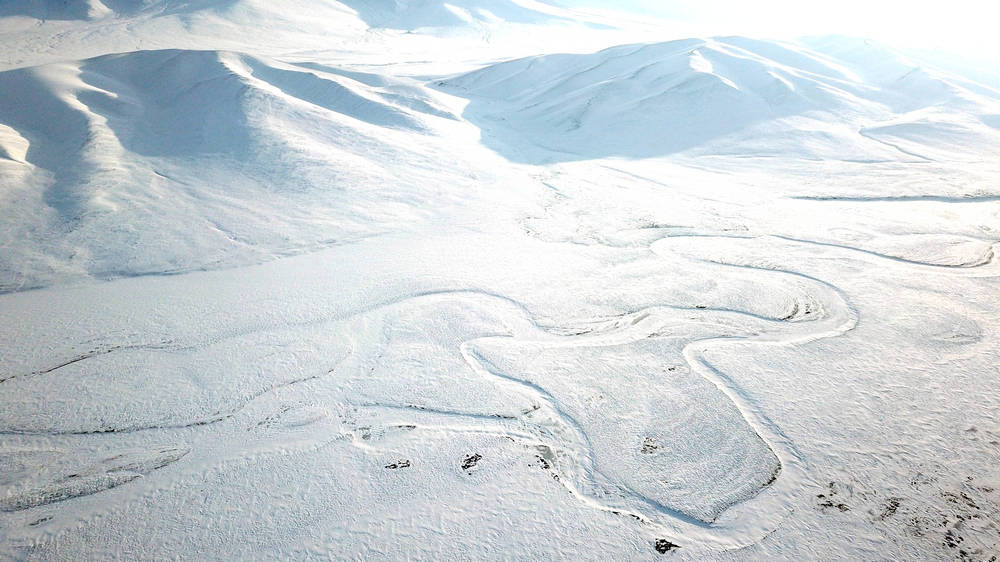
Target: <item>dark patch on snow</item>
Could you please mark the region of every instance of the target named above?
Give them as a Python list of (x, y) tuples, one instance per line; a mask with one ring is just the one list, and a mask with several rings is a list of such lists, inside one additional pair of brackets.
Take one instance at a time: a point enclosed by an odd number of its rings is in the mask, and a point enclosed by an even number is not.
[(483, 459), (481, 455), (477, 453), (466, 457), (463, 461), (461, 466), (463, 470), (464, 470), (471, 474), (471, 469), (475, 467), (480, 460)]
[(675, 549), (680, 548), (680, 546), (668, 540), (664, 539), (657, 539), (654, 544), (654, 547), (657, 552), (664, 554), (670, 551)]
[(877, 517), (878, 520), (884, 520), (895, 515), (901, 504), (902, 498), (894, 497), (888, 499), (881, 512)]
[(839, 500), (835, 482), (829, 482), (827, 487), (828, 489), (827, 493), (823, 494), (817, 494), (817, 499), (821, 500), (818, 504), (822, 509), (835, 508), (842, 512), (845, 512), (851, 510), (849, 506)]

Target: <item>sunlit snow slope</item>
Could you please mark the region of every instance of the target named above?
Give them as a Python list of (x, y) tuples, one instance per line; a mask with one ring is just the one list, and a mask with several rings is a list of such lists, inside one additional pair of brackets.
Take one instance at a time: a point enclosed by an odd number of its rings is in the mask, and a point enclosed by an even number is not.
[[(269, 256), (303, 251), (395, 229), (405, 229), (447, 211), (455, 198), (477, 189), (451, 146), (432, 130), (455, 128), (456, 117), (427, 90), (386, 78), (318, 66), (294, 66), (229, 52), (168, 50), (139, 52), (0, 72), (0, 154), (3, 158), (4, 237), (10, 248), (1, 256), (3, 290), (33, 287), (60, 278), (82, 275), (101, 277), (177, 271), (258, 261)], [(455, 163), (442, 172), (440, 160)]]
[(1000, 91), (957, 77), (926, 69), (894, 53), (863, 42), (850, 50), (813, 50), (782, 43), (727, 37), (708, 40), (697, 39), (616, 47), (592, 54), (539, 56), (498, 64), (445, 82), (440, 86), (473, 99), (465, 116), (485, 129), (484, 141), (514, 160), (528, 160), (520, 146), (526, 141), (548, 150), (545, 160), (573, 160), (612, 156), (643, 158), (683, 152), (864, 161), (982, 158), (998, 145), (1000, 134), (995, 121), (1000, 110)]

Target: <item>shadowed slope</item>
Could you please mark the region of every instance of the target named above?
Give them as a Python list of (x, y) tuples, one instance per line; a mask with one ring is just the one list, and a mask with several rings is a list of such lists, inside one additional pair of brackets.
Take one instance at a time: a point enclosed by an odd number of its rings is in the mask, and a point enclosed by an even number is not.
[(24, 241), (0, 259), (3, 289), (47, 284), (43, 279), (71, 272), (101, 277), (166, 272), (254, 261), (400, 228), (447, 206), (448, 195), (432, 206), (424, 198), (437, 190), (460, 192), (470, 180), (463, 173), (443, 186), (430, 163), (442, 146), (428, 133), (439, 123), (455, 124), (451, 112), (418, 86), (382, 88), (322, 70), (308, 70), (241, 54), (215, 51), (166, 50), (129, 53), (0, 73), (0, 156), (28, 176), (2, 178), (24, 200), (9, 207), (8, 237)]

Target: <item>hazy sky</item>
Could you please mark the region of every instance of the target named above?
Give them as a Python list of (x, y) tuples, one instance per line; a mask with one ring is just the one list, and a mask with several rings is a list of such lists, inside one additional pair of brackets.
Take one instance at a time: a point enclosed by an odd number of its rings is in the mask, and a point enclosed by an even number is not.
[(563, 4), (624, 9), (643, 12), (688, 24), (693, 34), (705, 35), (730, 34), (758, 34), (776, 37), (790, 37), (814, 34), (841, 33), (878, 39), (901, 46), (927, 48), (942, 48), (973, 56), (995, 58), (994, 52), (1000, 52), (1000, 2), (984, 0), (953, 0), (933, 2), (918, 0), (841, 0), (837, 2), (809, 2), (790, 0), (701, 0), (697, 2), (678, 2), (650, 0), (563, 0)]

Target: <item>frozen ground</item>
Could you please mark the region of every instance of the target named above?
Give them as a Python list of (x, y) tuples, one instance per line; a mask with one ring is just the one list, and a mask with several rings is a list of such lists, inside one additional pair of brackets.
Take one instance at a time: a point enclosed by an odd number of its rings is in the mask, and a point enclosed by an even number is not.
[(299, 558), (530, 559), (971, 559), (1000, 556), (1000, 396), (997, 244), (1000, 227), (1000, 80), (992, 73), (918, 59), (874, 43), (837, 36), (788, 43), (732, 37), (673, 40), (649, 24), (521, 1), (415, 2), (63, 2), (38, 0), (0, 6), (0, 425), (0, 557), (19, 559)]

